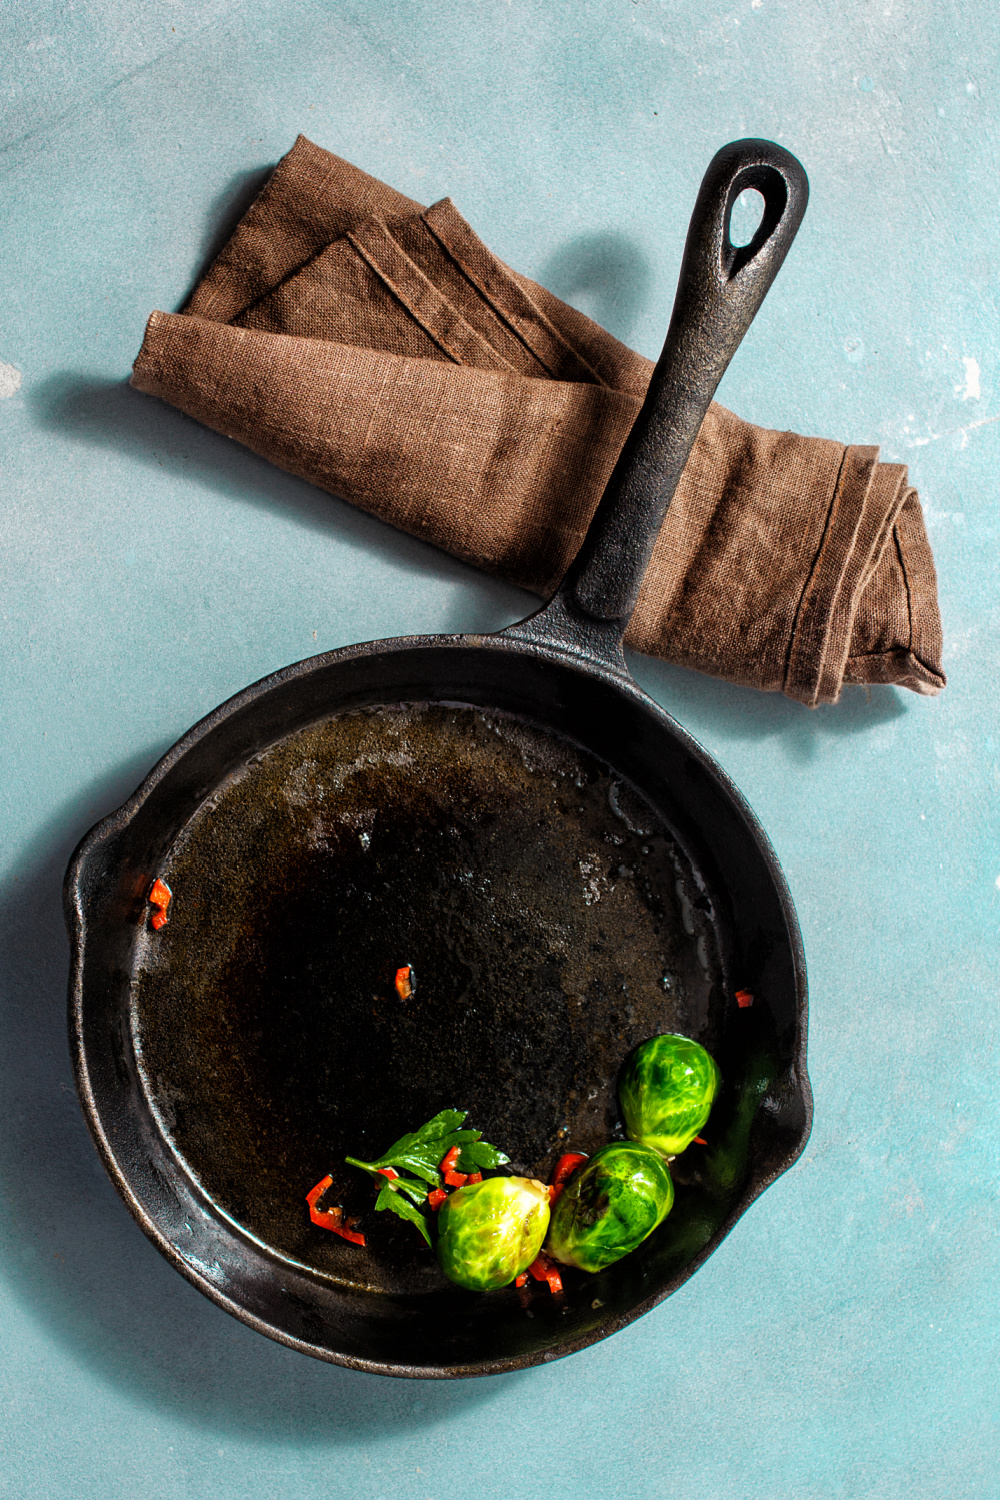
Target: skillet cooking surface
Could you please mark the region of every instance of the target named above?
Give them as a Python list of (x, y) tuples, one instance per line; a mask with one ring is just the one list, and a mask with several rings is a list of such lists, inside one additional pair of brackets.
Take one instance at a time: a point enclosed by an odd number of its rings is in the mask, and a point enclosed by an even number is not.
[[(147, 937), (131, 1011), (138, 1067), (163, 1132), (208, 1195), (247, 1231), (294, 1260), (336, 1277), (400, 1292), (447, 1285), (414, 1228), (374, 1209), (371, 1180), (343, 1164), (345, 1153), (371, 1158), (445, 1106), (469, 1109), (471, 1123), (510, 1155), (514, 1170), (547, 1179), (561, 1149), (595, 1150), (617, 1131), (616, 1073), (639, 1039), (677, 1029), (720, 1051), (723, 989), (719, 948), (703, 883), (648, 801), (594, 756), (511, 715), (427, 704), (344, 714), (290, 736), (226, 782), (189, 823), (160, 871), (174, 892), (169, 926)], [(308, 1223), (303, 1194), (329, 1170), (334, 1178), (330, 1199), (361, 1215), (369, 1246), (362, 1251)], [(392, 981), (402, 963), (413, 964), (415, 996), (402, 1003)]]
[[(805, 976), (795, 916), (772, 850), (743, 798), (699, 746), (621, 672), (598, 674), (554, 647), (527, 648), (515, 631), (499, 637), (419, 638), (354, 647), (299, 663), (248, 689), (192, 730), (156, 767), (130, 802), (87, 835), (68, 874), (67, 899), (76, 942), (70, 1006), (78, 1084), (103, 1160), (145, 1231), (188, 1279), (248, 1324), (317, 1357), (382, 1373), (444, 1377), (497, 1373), (568, 1354), (630, 1322), (679, 1286), (806, 1143), (811, 1110), (805, 1063)], [(444, 1282), (413, 1227), (373, 1211), (374, 1189), (342, 1157), (375, 1151), (452, 1103), (522, 1167), (546, 1175), (561, 1147), (593, 1148), (615, 1124), (615, 1078), (631, 1041), (675, 1025), (708, 1041), (724, 1075), (703, 1148), (692, 1147), (672, 1164), (677, 1200), (665, 1223), (638, 1249), (595, 1277), (568, 1269), (561, 1301), (541, 1283), (476, 1295)], [(338, 1173), (348, 1211), (363, 1211), (369, 1244), (358, 1248), (309, 1223), (303, 1196), (327, 1170)], [(145, 897), (157, 873), (174, 888), (170, 922), (154, 934)], [(416, 968), (417, 994), (405, 1010), (390, 987), (395, 966)], [(732, 992), (752, 988), (754, 1006), (739, 1010)]]

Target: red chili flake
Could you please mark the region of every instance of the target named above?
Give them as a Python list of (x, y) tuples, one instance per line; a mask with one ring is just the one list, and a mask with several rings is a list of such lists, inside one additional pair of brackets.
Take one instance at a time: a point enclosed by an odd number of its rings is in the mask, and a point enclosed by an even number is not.
[(151, 917), (151, 925), (156, 930), (162, 928), (168, 921), (167, 909), (172, 898), (171, 889), (158, 877), (152, 885), (147, 898), (150, 905), (156, 908)]
[(524, 1286), (528, 1279), (528, 1274), (526, 1270), (516, 1277), (514, 1284), (516, 1288), (520, 1288)]
[(754, 998), (753, 993), (745, 989), (735, 991), (735, 997), (740, 1008), (746, 1008), (752, 1005)]
[(376, 1169), (380, 1174), (386, 1176), (388, 1179), (393, 1180), (398, 1179), (399, 1174), (393, 1167), (382, 1168)]
[(446, 1154), (440, 1163), (440, 1169), (444, 1177), (445, 1184), (455, 1187), (464, 1186), (467, 1180), (467, 1175), (456, 1170), (461, 1151), (461, 1146), (454, 1146)]
[(335, 1233), (351, 1242), (364, 1246), (366, 1242), (364, 1235), (355, 1231), (353, 1227), (356, 1221), (344, 1219), (342, 1206), (338, 1205), (326, 1210), (319, 1210), (316, 1206), (319, 1200), (332, 1184), (332, 1176), (327, 1175), (308, 1193), (306, 1198), (312, 1223)]
[(448, 1195), (444, 1188), (436, 1188), (429, 1192), (427, 1202), (432, 1211), (437, 1211)]
[(556, 1296), (562, 1293), (563, 1287), (560, 1275), (555, 1263), (541, 1250), (537, 1257), (528, 1268), (528, 1272), (535, 1280), (547, 1282), (551, 1293)]
[(703, 1146), (707, 1146), (708, 1142), (703, 1138), (699, 1136), (693, 1137), (693, 1143)]
[(584, 1153), (566, 1153), (559, 1159), (553, 1172), (549, 1189), (550, 1204), (554, 1204), (560, 1195), (566, 1183), (578, 1166), (589, 1158)]
[(395, 987), (400, 999), (406, 1001), (413, 995), (415, 986), (415, 979), (411, 965), (405, 965), (397, 969), (395, 977)]

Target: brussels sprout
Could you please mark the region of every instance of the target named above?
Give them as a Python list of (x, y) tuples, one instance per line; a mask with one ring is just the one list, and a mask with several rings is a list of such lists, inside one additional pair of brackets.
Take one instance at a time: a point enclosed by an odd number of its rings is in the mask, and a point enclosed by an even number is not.
[(615, 1142), (602, 1147), (572, 1175), (556, 1203), (545, 1249), (556, 1259), (590, 1272), (600, 1271), (637, 1247), (661, 1223), (673, 1205), (674, 1191), (670, 1174), (660, 1155), (641, 1143)]
[(625, 1062), (619, 1087), (619, 1098), (628, 1136), (650, 1147), (665, 1157), (671, 1157), (683, 1152), (706, 1123), (721, 1080), (719, 1069), (710, 1055), (696, 1042), (684, 1036), (667, 1034), (651, 1038), (637, 1046)]
[(438, 1212), (438, 1258), (443, 1271), (453, 1281), (469, 1290), (482, 1291), (508, 1284), (535, 1260), (543, 1243), (550, 1216), (548, 1188), (536, 1180), (520, 1177), (496, 1177), (459, 1188), (443, 1202)]

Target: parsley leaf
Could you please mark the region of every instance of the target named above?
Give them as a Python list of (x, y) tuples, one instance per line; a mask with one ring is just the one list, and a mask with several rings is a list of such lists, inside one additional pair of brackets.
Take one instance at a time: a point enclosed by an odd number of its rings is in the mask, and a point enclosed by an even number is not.
[(376, 1210), (391, 1210), (399, 1216), (415, 1224), (429, 1247), (431, 1243), (430, 1236), (425, 1218), (420, 1209), (399, 1191), (395, 1191), (387, 1179), (376, 1202)]
[[(380, 1178), (381, 1188), (376, 1205), (376, 1210), (389, 1210), (416, 1224), (427, 1243), (431, 1242), (426, 1220), (420, 1206), (426, 1201), (428, 1189), (442, 1186), (441, 1161), (455, 1147), (459, 1147), (458, 1170), (466, 1173), (506, 1165), (510, 1158), (482, 1139), (479, 1131), (461, 1128), (466, 1117), (466, 1111), (446, 1108), (417, 1130), (400, 1138), (381, 1157), (368, 1162), (349, 1156), (345, 1158), (345, 1162)], [(407, 1172), (413, 1175), (387, 1178), (380, 1173), (380, 1168), (392, 1168), (398, 1173)]]
[(428, 1194), (428, 1188), (421, 1182), (401, 1176), (397, 1178), (385, 1180), (391, 1191), (396, 1193), (403, 1192), (417, 1205), (421, 1205), (426, 1201)]
[(446, 1154), (457, 1145), (461, 1148), (461, 1170), (470, 1171), (507, 1164), (508, 1158), (494, 1147), (481, 1141), (481, 1132), (460, 1128), (467, 1112), (446, 1108), (418, 1130), (403, 1136), (377, 1159), (367, 1162), (348, 1156), (346, 1162), (374, 1175), (383, 1166), (408, 1171), (434, 1187), (441, 1185), (440, 1163)]
[(509, 1158), (489, 1143), (479, 1139), (467, 1144), (463, 1142), (459, 1162), (459, 1170), (468, 1173), (478, 1170), (488, 1169), (509, 1164)]

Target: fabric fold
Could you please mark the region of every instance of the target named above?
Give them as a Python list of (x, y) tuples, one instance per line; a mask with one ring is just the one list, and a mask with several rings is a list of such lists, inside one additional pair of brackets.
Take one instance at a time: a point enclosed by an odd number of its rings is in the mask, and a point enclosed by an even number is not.
[[(180, 314), (153, 313), (131, 381), (305, 479), (485, 570), (543, 595), (551, 594), (575, 553), (648, 385), (652, 364), (492, 254), (448, 199), (425, 208), (300, 137), (270, 179)], [(714, 403), (699, 434), (653, 553), (626, 641), (635, 648), (734, 682), (784, 693), (810, 706), (835, 701), (844, 682), (895, 683), (929, 694), (944, 686), (935, 573), (919, 504), (903, 466), (879, 463), (877, 449), (756, 428)]]

